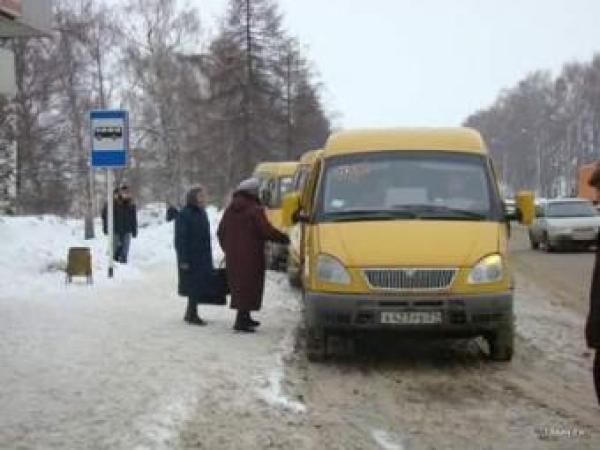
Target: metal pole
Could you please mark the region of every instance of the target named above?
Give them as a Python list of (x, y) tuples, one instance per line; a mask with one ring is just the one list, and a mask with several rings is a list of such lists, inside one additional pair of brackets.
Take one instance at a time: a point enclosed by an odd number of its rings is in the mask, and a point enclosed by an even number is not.
[(84, 227), (85, 239), (91, 239), (95, 238), (94, 221), (95, 214), (94, 211), (94, 202), (93, 198), (94, 192), (94, 171), (90, 164), (88, 164), (88, 190), (86, 202), (86, 209), (84, 221)]
[(109, 261), (108, 268), (108, 277), (113, 279), (114, 273), (114, 203), (113, 186), (114, 182), (113, 177), (113, 170), (109, 168), (107, 170), (107, 215), (108, 237), (108, 257)]

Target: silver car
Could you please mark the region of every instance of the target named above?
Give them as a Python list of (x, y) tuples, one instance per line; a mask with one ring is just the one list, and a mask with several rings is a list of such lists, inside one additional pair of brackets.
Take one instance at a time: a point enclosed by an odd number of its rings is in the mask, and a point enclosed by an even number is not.
[(589, 200), (575, 198), (573, 199), (553, 199), (540, 202), (536, 208), (536, 219), (528, 230), (532, 249), (537, 249), (541, 246), (547, 251), (568, 247), (588, 248), (596, 244), (600, 222), (600, 216), (594, 206)]

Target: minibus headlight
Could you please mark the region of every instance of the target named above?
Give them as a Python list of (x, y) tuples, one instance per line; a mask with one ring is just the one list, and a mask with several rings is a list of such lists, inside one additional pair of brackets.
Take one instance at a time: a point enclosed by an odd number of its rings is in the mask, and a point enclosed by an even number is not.
[(469, 275), (468, 280), (469, 284), (474, 284), (493, 283), (502, 280), (504, 274), (504, 270), (502, 258), (500, 254), (495, 254), (483, 258), (479, 263), (474, 266)]
[(317, 267), (317, 276), (320, 281), (339, 284), (350, 284), (351, 280), (350, 275), (342, 263), (338, 260), (330, 255), (323, 254), (318, 256)]

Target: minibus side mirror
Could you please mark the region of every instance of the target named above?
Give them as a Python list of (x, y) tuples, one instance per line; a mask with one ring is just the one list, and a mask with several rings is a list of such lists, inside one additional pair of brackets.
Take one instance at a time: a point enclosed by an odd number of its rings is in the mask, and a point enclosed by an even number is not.
[(521, 191), (516, 195), (517, 207), (517, 218), (519, 222), (524, 225), (531, 225), (534, 220), (536, 215), (535, 198), (533, 192), (529, 191)]
[(282, 220), (284, 227), (291, 227), (295, 222), (299, 221), (300, 199), (300, 194), (296, 192), (285, 194), (282, 201)]

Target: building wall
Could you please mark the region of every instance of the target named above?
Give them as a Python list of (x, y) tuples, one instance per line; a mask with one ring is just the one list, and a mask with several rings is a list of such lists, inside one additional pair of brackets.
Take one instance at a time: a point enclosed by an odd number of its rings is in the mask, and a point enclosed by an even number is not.
[(14, 17), (22, 15), (22, 0), (0, 0), (0, 13), (4, 14), (10, 17)]
[[(0, 0), (0, 37), (14, 37), (43, 36), (48, 34), (52, 28), (52, 0)], [(13, 15), (10, 11), (16, 12), (20, 12), (20, 14)]]

